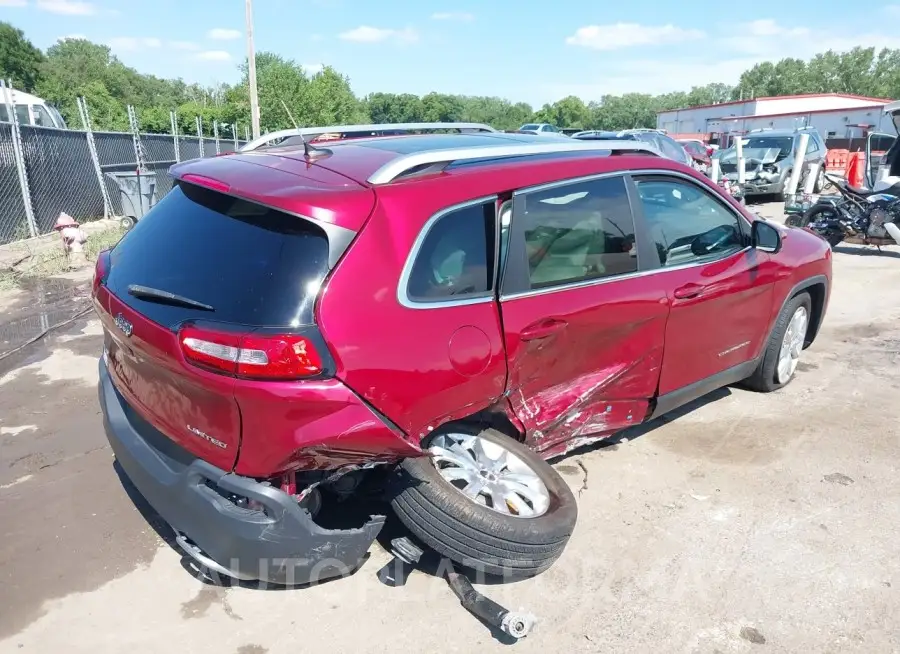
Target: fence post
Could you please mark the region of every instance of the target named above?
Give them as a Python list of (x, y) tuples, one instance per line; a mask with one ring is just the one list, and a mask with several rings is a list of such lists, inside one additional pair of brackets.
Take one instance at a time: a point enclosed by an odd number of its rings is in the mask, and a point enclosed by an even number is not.
[(132, 134), (135, 157), (139, 172), (143, 174), (146, 170), (146, 161), (143, 150), (141, 140), (138, 121), (135, 110), (133, 105), (128, 105), (127, 108), (129, 121)]
[(94, 138), (89, 114), (89, 110), (84, 97), (79, 95), (76, 100), (81, 120), (86, 134), (86, 138), (93, 166), (95, 170), (100, 188), (104, 204), (104, 218), (109, 218), (112, 214), (112, 208), (108, 190), (104, 178), (98, 155)]
[(30, 236), (35, 237), (39, 234), (34, 215), (24, 156), (18, 122), (18, 118), (14, 110), (14, 97), (10, 85), (0, 79), (0, 88), (3, 92), (3, 99), (10, 119), (15, 162)]
[(236, 153), (239, 148), (239, 144), (237, 132), (237, 126), (236, 122), (232, 124), (232, 128), (234, 144), (234, 149)]
[(220, 155), (221, 153), (219, 134), (218, 125), (218, 121), (214, 119), (213, 126), (213, 130), (215, 146), (216, 155)]
[(245, 125), (245, 141), (248, 142), (250, 141), (250, 135), (249, 126)]
[(174, 145), (174, 158), (177, 164), (181, 161), (180, 154), (180, 148), (178, 132), (177, 112), (173, 110), (174, 111), (170, 111), (170, 119)]
[(202, 118), (198, 115), (196, 118), (196, 127), (198, 139), (200, 158), (205, 157), (205, 151), (202, 128)]

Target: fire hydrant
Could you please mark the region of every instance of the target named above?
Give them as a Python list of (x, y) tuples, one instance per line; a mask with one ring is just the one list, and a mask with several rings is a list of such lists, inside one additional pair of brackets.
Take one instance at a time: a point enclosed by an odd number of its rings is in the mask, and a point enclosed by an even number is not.
[(60, 233), (65, 254), (68, 260), (69, 266), (74, 268), (86, 266), (88, 262), (83, 247), (87, 240), (87, 235), (80, 227), (79, 223), (66, 213), (62, 211), (55, 224), (54, 229)]

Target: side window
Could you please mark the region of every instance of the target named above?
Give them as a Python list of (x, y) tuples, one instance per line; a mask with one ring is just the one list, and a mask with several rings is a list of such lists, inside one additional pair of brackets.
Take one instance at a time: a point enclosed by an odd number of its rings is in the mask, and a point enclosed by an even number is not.
[(737, 216), (712, 196), (690, 183), (673, 180), (645, 179), (636, 181), (638, 192), (644, 212), (649, 235), (657, 251), (661, 265), (667, 267), (714, 260), (738, 251), (744, 247), (744, 236)]
[(39, 126), (50, 127), (54, 127), (53, 121), (50, 115), (45, 108), (39, 105), (35, 105), (32, 107), (35, 120), (35, 124)]
[(612, 177), (563, 185), (525, 194), (513, 218), (513, 230), (522, 234), (527, 265), (526, 273), (531, 290), (630, 273), (638, 271), (633, 218), (623, 177)]
[(18, 124), (21, 125), (31, 125), (32, 123), (30, 114), (30, 110), (28, 105), (23, 105), (15, 104), (15, 112)]
[(10, 119), (9, 113), (5, 104), (0, 104), (0, 122), (11, 122)]
[(435, 302), (459, 300), (486, 295), (492, 293), (494, 278), (495, 225), (496, 202), (492, 200), (451, 210), (442, 214), (429, 226), (415, 257), (407, 282), (407, 297), (413, 302)]
[(819, 151), (819, 147), (817, 141), (814, 135), (810, 134), (807, 147), (806, 154), (811, 154)]

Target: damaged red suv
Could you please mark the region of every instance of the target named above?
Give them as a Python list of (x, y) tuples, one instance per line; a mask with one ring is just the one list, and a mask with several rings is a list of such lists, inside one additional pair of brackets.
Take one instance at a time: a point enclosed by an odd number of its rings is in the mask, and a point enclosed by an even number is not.
[(527, 577), (545, 570), (560, 556), (575, 525), (577, 510), (573, 493), (545, 459), (643, 422), (736, 381), (769, 392), (792, 381), (800, 354), (819, 332), (831, 289), (831, 255), (827, 242), (806, 231), (782, 227), (754, 216), (693, 169), (658, 156), (647, 143), (579, 141), (484, 131), (477, 133), (388, 136), (317, 144), (282, 144), (173, 166), (174, 189), (111, 250), (98, 258), (93, 297), (105, 331), (99, 391), (108, 438), (123, 472), (176, 533), (178, 543), (198, 565), (244, 579), (300, 584), (350, 572), (359, 565), (386, 519), (378, 514), (348, 526), (345, 499), (374, 488), (385, 492), (397, 517), (423, 543), (455, 561), (496, 574)]

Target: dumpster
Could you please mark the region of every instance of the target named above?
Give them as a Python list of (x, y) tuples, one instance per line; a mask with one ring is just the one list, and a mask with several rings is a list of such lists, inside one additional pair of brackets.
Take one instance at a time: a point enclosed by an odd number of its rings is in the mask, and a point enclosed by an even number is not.
[(125, 171), (105, 172), (106, 176), (115, 181), (120, 191), (121, 204), (124, 216), (122, 220), (123, 226), (127, 229), (133, 226), (135, 222), (144, 216), (158, 201), (156, 190), (156, 172), (141, 172), (137, 170)]

